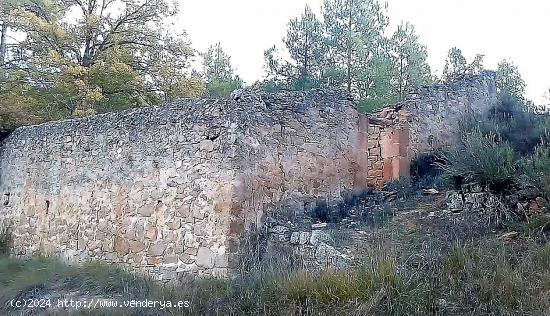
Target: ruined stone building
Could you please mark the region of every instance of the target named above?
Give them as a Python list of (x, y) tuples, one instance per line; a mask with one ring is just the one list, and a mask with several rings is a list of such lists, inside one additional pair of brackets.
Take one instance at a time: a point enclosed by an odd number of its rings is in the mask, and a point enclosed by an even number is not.
[(461, 116), (470, 111), (484, 112), (496, 103), (495, 75), (488, 72), (447, 85), (436, 85), (417, 90), (406, 102), (385, 108), (369, 116), (357, 112), (355, 103), (348, 94), (327, 90), (267, 94), (244, 91), (233, 100), (185, 100), (164, 106), (144, 108), (19, 128), (0, 144), (0, 192), (3, 196), (0, 212), (1, 219), (13, 222), (14, 254), (20, 256), (52, 254), (73, 262), (96, 260), (117, 263), (133, 269), (150, 273), (161, 280), (183, 275), (228, 276), (239, 239), (248, 227), (260, 224), (264, 215), (284, 207), (306, 210), (318, 200), (337, 200), (347, 193), (382, 187), (383, 183), (408, 174), (411, 160), (434, 147), (447, 143), (451, 139)]

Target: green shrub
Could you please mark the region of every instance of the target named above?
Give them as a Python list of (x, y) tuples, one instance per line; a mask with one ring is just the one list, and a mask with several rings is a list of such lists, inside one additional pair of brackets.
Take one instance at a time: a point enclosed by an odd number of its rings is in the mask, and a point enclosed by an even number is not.
[(529, 107), (523, 104), (514, 97), (504, 93), (500, 97), (499, 103), (490, 112), (488, 118), (480, 123), (480, 128), (485, 135), (492, 134), (498, 134), (503, 141), (507, 141), (514, 150), (523, 156), (527, 155), (533, 152), (537, 146), (547, 139), (548, 133), (547, 117), (543, 115), (538, 114), (535, 109)]
[(533, 153), (537, 146), (544, 142), (550, 141), (550, 116), (541, 114), (534, 108), (526, 106), (512, 96), (504, 93), (500, 95), (498, 104), (490, 110), (487, 115), (481, 116), (471, 113), (462, 119), (460, 123), (460, 129), (462, 133), (468, 133), (477, 129), (484, 135), (498, 135), (501, 141), (506, 141), (520, 156), (525, 156)]
[(478, 129), (474, 129), (472, 132), (464, 134), (460, 141), (455, 145), (449, 148), (442, 154), (444, 162), (439, 164), (447, 176), (459, 183), (468, 182), (476, 182), (484, 186), (488, 186), (492, 189), (498, 191), (506, 188), (512, 183), (514, 178), (517, 174), (518, 158), (516, 153), (507, 142), (501, 140), (499, 136), (494, 134), (485, 135)]
[(11, 225), (7, 223), (0, 223), (0, 256), (4, 256), (9, 255), (12, 245), (12, 236)]
[(237, 78), (238, 79), (229, 79), (225, 80), (219, 79), (213, 80), (207, 84), (207, 95), (211, 97), (218, 98), (228, 98), (234, 90), (241, 88), (243, 84), (241, 80)]
[(525, 174), (529, 177), (533, 185), (535, 185), (541, 192), (546, 199), (550, 199), (550, 147), (544, 145), (538, 147), (532, 155), (525, 161), (524, 165), (524, 170)]

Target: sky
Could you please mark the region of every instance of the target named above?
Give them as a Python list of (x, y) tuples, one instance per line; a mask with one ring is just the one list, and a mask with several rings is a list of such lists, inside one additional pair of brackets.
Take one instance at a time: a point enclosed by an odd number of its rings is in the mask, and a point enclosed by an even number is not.
[[(546, 102), (544, 97), (550, 86), (550, 0), (388, 0), (388, 15), (390, 19), (390, 31), (394, 30), (401, 21), (409, 21), (414, 25), (422, 43), (427, 46), (429, 55), (428, 60), (433, 72), (440, 75), (443, 68), (448, 50), (454, 46), (460, 48), (469, 61), (477, 54), (485, 54), (485, 68), (496, 69), (498, 62), (503, 59), (511, 59), (518, 67), (527, 84), (527, 97), (540, 104)], [(289, 20), (300, 15), (308, 3), (314, 11), (319, 12), (323, 0), (180, 0), (181, 11), (176, 23), (180, 27), (186, 30), (194, 48), (203, 52), (210, 44), (221, 42), (223, 48), (232, 58), (232, 63), (237, 72), (248, 84), (264, 77), (264, 66), (263, 51), (276, 44), (280, 47), (282, 38), (286, 33), (286, 27)]]

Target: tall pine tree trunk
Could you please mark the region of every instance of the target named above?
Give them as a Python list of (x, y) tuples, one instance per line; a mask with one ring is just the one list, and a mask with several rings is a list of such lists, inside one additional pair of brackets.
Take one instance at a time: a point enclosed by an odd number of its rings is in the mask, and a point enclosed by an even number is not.
[(403, 61), (403, 57), (400, 57), (399, 79), (399, 101), (402, 101), (404, 97), (404, 79), (403, 66), (404, 68)]
[(351, 70), (352, 64), (351, 66), (352, 58), (352, 41), (351, 37), (352, 25), (352, 1), (350, 0), (348, 3), (349, 18), (348, 23), (348, 45), (347, 50), (348, 48), (347, 55), (347, 89), (348, 93), (351, 93), (352, 78), (351, 77)]
[(0, 80), (4, 80), (5, 78), (5, 64), (7, 49), (7, 35), (8, 27), (7, 22), (3, 21), (1, 28), (0, 43)]
[(301, 90), (305, 90), (308, 86), (307, 87), (309, 73), (308, 69), (309, 65), (308, 56), (309, 53), (308, 48), (309, 43), (308, 42), (308, 35), (306, 30), (305, 38), (304, 57), (304, 67), (302, 77), (303, 75), (302, 81), (303, 79)]
[(0, 44), (0, 65), (3, 66), (5, 61), (6, 51), (7, 45), (6, 40), (8, 27), (6, 22), (3, 22), (2, 25), (1, 29)]

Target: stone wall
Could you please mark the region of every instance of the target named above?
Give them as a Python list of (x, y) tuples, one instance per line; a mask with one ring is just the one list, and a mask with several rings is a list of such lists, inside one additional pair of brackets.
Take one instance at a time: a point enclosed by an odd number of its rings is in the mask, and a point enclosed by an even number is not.
[(346, 196), (381, 187), (383, 183), (408, 174), (410, 161), (420, 153), (448, 140), (459, 117), (469, 110), (484, 111), (496, 102), (494, 74), (487, 73), (477, 77), (468, 78), (449, 86), (436, 86), (419, 90), (409, 101), (385, 108), (369, 117), (357, 112), (354, 102), (348, 94), (329, 90), (267, 94), (244, 90), (235, 91), (231, 100), (186, 100), (160, 107), (143, 108), (17, 129), (0, 144), (0, 192), (3, 196), (0, 212), (1, 219), (13, 222), (15, 242), (14, 254), (20, 256), (47, 254), (59, 256), (69, 261), (99, 260), (121, 264), (136, 270), (149, 273), (162, 280), (171, 280), (188, 275), (205, 276), (225, 276), (230, 273), (243, 232), (250, 226), (259, 226), (269, 213), (290, 209), (297, 213), (313, 210), (319, 202), (340, 201)]
[(147, 108), (115, 114), (111, 114), (17, 129), (2, 145), (1, 160), (0, 187), (5, 196), (9, 195), (0, 212), (14, 221), (15, 255), (54, 254), (71, 261), (99, 260), (126, 264), (130, 267), (153, 271), (159, 278), (172, 278), (177, 272), (191, 272), (223, 275), (227, 267), (226, 245), (229, 226), (229, 219), (226, 213), (212, 210), (228, 193), (226, 189), (231, 183), (235, 172), (227, 167), (227, 148), (211, 140), (218, 129), (227, 124), (227, 120), (221, 118), (215, 105), (184, 103), (161, 108)]
[(366, 189), (367, 156), (361, 148), (367, 134), (358, 128), (362, 116), (355, 111), (354, 104), (346, 94), (327, 91), (312, 91), (303, 93), (285, 93), (269, 95), (241, 92), (232, 101), (222, 100), (183, 101), (163, 107), (145, 108), (18, 129), (2, 142), (0, 157), (0, 189), (5, 198), (0, 210), (3, 219), (14, 221), (15, 255), (22, 256), (51, 254), (73, 261), (99, 260), (123, 264), (133, 269), (148, 272), (161, 279), (172, 279), (185, 275), (228, 275), (232, 256), (245, 227), (259, 223), (265, 212), (283, 207), (306, 208), (317, 199), (339, 199), (344, 192)]

